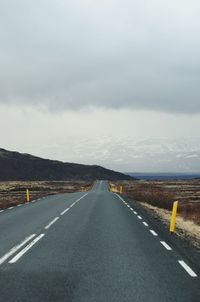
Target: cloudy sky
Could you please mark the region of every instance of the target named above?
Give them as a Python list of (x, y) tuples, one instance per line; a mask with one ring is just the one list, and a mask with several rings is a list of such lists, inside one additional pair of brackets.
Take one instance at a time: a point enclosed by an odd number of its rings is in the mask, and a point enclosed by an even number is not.
[(0, 0), (0, 127), (1, 131), (0, 144), (2, 148), (35, 154), (39, 156), (67, 161), (102, 165), (122, 171), (165, 171), (200, 172), (200, 35), (200, 2), (196, 0), (41, 0)]

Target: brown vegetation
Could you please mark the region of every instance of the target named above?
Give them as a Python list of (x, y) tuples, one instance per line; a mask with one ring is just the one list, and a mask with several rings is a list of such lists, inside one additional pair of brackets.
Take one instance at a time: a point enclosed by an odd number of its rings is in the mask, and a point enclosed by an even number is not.
[(172, 205), (175, 200), (179, 200), (178, 212), (184, 219), (193, 221), (200, 226), (200, 180), (182, 180), (180, 181), (127, 181), (122, 183), (116, 183), (116, 185), (123, 185), (123, 194), (129, 198), (150, 204), (157, 207), (165, 209), (170, 210), (172, 209)]
[[(200, 249), (200, 226), (195, 223), (194, 222), (189, 220), (185, 220), (181, 215), (178, 215), (176, 219), (176, 224), (175, 233), (182, 238), (189, 240), (192, 244), (194, 246)], [(162, 221), (167, 227), (168, 229), (170, 222), (171, 218), (171, 214), (170, 211), (153, 206), (147, 203), (141, 203), (141, 205), (149, 211), (155, 216), (160, 218)]]
[(80, 181), (22, 181), (11, 181), (9, 182), (0, 182), (0, 208), (2, 209), (22, 203), (26, 201), (26, 189), (30, 189), (30, 196), (31, 200), (39, 198), (50, 195), (75, 192), (77, 191), (88, 190), (92, 187), (92, 182)]

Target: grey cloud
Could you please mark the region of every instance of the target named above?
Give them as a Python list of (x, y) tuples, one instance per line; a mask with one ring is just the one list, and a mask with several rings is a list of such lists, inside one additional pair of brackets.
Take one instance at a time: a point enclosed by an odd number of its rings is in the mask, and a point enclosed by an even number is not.
[(176, 0), (172, 1), (148, 0), (104, 0), (100, 1), (88, 0), (58, 1), (48, 0), (23, 0), (0, 1), (0, 103), (36, 106), (45, 106), (51, 110), (75, 109), (87, 106), (97, 106), (101, 107), (143, 109), (185, 113), (193, 113), (200, 112), (200, 91), (199, 87), (200, 71), (200, 40), (199, 36), (200, 24), (198, 13), (200, 6), (199, 1)]

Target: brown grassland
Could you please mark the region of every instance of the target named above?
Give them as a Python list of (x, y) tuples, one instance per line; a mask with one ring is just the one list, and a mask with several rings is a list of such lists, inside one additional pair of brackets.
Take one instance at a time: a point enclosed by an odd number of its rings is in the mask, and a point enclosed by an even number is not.
[(194, 180), (156, 181), (126, 181), (119, 183), (119, 182), (114, 184), (123, 186), (123, 194), (128, 197), (143, 202), (150, 204), (154, 206), (168, 210), (171, 210), (173, 202), (177, 200), (179, 201), (178, 213), (187, 220), (191, 220), (200, 226), (200, 182), (199, 178)]
[(30, 199), (32, 200), (51, 195), (66, 193), (70, 193), (84, 190), (88, 190), (92, 187), (92, 182), (80, 181), (8, 181), (4, 182), (0, 182), (0, 210), (8, 207), (17, 205), (17, 204), (26, 202), (26, 189), (30, 189)]
[(177, 200), (179, 201), (176, 223), (176, 234), (189, 240), (196, 247), (200, 248), (200, 179), (193, 179), (195, 180), (153, 181), (133, 181), (115, 182), (116, 187), (117, 186), (123, 185), (123, 196), (127, 197), (138, 202), (155, 216), (160, 217), (164, 224), (168, 227), (170, 223), (171, 213), (173, 202)]

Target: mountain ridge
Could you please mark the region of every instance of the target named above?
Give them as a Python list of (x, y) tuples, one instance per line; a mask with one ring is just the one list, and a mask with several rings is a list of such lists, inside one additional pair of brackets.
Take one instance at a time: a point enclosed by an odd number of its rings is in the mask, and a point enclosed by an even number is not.
[(97, 179), (108, 180), (130, 180), (135, 178), (128, 175), (122, 173), (107, 169), (101, 166), (95, 165), (86, 165), (75, 163), (71, 163), (41, 158), (27, 153), (20, 153), (16, 151), (9, 151), (0, 147), (0, 181), (18, 181), (16, 180), (25, 181), (30, 180), (28, 181), (51, 180), (93, 180)]

